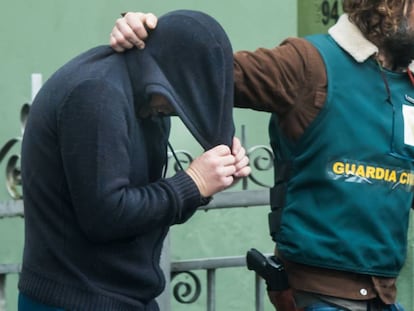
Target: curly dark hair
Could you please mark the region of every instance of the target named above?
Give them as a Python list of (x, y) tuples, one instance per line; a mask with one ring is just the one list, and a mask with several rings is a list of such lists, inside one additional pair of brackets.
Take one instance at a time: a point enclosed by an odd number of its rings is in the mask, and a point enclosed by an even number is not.
[(383, 43), (384, 39), (397, 32), (402, 22), (407, 16), (410, 11), (413, 4), (413, 0), (343, 0), (343, 11), (348, 14), (350, 19), (361, 31), (367, 39), (380, 46)]

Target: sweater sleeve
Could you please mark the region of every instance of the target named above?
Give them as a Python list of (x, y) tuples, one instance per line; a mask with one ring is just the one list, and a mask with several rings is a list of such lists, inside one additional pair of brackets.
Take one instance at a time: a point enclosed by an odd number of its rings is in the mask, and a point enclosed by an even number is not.
[[(87, 80), (79, 84), (67, 97), (60, 110), (58, 118), (61, 154), (75, 215), (81, 229), (92, 241), (107, 241), (126, 238), (144, 234), (157, 227), (166, 227), (176, 222), (183, 209), (198, 207), (200, 200), (200, 194), (195, 184), (189, 176), (183, 172), (172, 177), (139, 187), (132, 186), (129, 179), (131, 168), (130, 132), (132, 128), (132, 122), (136, 122), (134, 113), (124, 94), (116, 88), (101, 80)], [(147, 155), (141, 154), (143, 162)]]

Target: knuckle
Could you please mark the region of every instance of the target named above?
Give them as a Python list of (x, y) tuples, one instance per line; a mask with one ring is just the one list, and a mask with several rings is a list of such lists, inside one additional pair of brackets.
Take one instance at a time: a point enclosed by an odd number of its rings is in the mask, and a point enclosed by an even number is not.
[(127, 19), (134, 19), (139, 18), (139, 19), (144, 15), (140, 12), (127, 12), (124, 17)]
[(135, 37), (133, 32), (131, 31), (127, 31), (124, 35), (126, 41), (132, 42), (134, 40), (134, 36)]
[(224, 186), (227, 187), (231, 185), (233, 181), (233, 177), (231, 176), (228, 177), (224, 179)]
[(126, 38), (122, 37), (118, 37), (114, 40), (116, 40), (116, 43), (122, 46), (128, 46), (130, 45), (129, 42)]
[(124, 19), (122, 18), (118, 18), (115, 23), (115, 24), (117, 28), (121, 27), (124, 22)]
[(144, 24), (140, 23), (135, 23), (131, 25), (131, 29), (136, 33), (140, 33), (142, 35), (146, 35), (146, 30), (144, 26)]
[(112, 36), (110, 36), (110, 46), (116, 50), (117, 48), (117, 43), (114, 37)]
[(117, 43), (118, 43), (124, 46), (131, 46), (131, 44), (133, 41), (133, 34), (130, 32), (126, 32), (122, 33), (118, 32), (113, 32), (112, 35)]

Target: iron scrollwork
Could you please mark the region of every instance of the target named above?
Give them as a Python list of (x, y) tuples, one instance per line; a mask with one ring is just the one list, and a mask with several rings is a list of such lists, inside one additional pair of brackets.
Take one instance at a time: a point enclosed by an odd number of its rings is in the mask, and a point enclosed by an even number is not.
[[(21, 173), (19, 161), (20, 159), (20, 154), (14, 154), (9, 155), (6, 165), (6, 185), (8, 192), (12, 198), (16, 200), (22, 198), (21, 189), (20, 191), (21, 181)], [(21, 134), (22, 135), (8, 140), (0, 150), (0, 165), (8, 154), (12, 151), (13, 147), (22, 141), (22, 139), (27, 119), (30, 109), (30, 105), (26, 102), (22, 107), (20, 111)]]
[[(248, 149), (247, 154), (250, 160), (252, 170), (251, 174), (247, 178), (250, 180), (256, 185), (262, 187), (268, 188), (272, 186), (260, 181), (257, 175), (258, 172), (268, 172), (272, 170), (274, 157), (273, 153), (270, 147), (263, 145), (259, 145)], [(243, 189), (247, 189), (247, 186)]]
[(188, 166), (193, 160), (193, 157), (188, 151), (184, 150), (177, 150), (173, 152), (168, 152), (168, 163), (171, 159), (175, 160), (173, 163), (173, 168), (172, 166), (173, 173), (177, 173), (179, 171), (183, 168)]
[(199, 299), (201, 292), (201, 284), (200, 280), (196, 274), (190, 271), (181, 271), (183, 272), (172, 273), (171, 278), (171, 283), (178, 276), (186, 275), (187, 276), (184, 281), (179, 281), (173, 285), (173, 290), (172, 288), (174, 298), (179, 302), (183, 304), (189, 304), (193, 303)]

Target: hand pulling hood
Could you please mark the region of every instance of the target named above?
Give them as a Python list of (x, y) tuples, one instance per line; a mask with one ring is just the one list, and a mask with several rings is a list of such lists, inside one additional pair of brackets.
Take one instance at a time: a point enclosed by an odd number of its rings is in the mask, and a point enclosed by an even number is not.
[(233, 102), (233, 54), (230, 42), (224, 30), (216, 20), (202, 12), (186, 10), (179, 10), (165, 14), (159, 18), (156, 29), (151, 32), (147, 40), (145, 49), (131, 52), (135, 53), (133, 58), (129, 57), (129, 63), (134, 62), (140, 66), (133, 66), (133, 70), (138, 71), (132, 73), (134, 90), (146, 98), (153, 93), (160, 93), (167, 97), (177, 114), (192, 134), (205, 150), (209, 149), (219, 144), (231, 145), (234, 129), (232, 114)]

